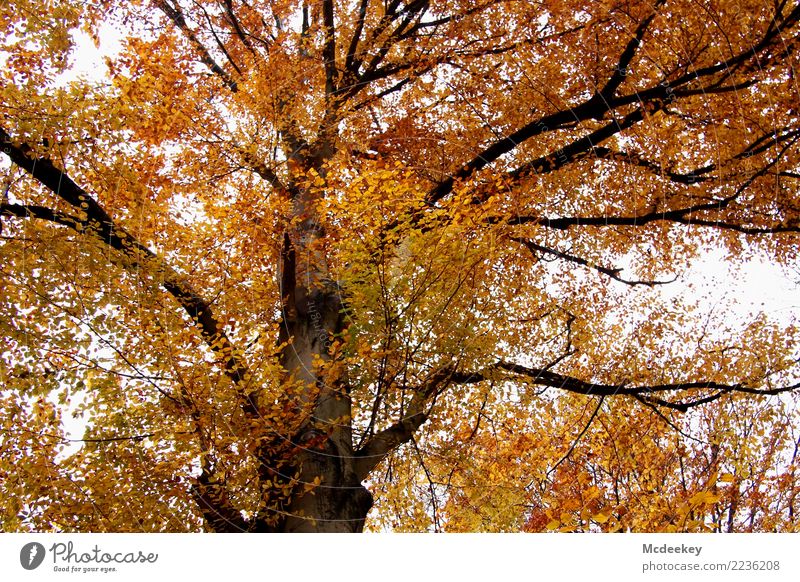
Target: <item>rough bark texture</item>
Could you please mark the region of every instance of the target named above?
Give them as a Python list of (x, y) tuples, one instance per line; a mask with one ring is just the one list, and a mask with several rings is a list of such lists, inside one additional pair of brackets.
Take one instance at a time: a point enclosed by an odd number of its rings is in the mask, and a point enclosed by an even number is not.
[(315, 219), (311, 197), (305, 191), (295, 190), (294, 213), (299, 225), (285, 233), (280, 279), (284, 308), (280, 341), (283, 346), (281, 360), (288, 382), (303, 382), (298, 406), (311, 411), (293, 440), (297, 448), (291, 467), (299, 473), (299, 490), (309, 483), (320, 482), (312, 491), (299, 493), (290, 500), (285, 517), (277, 528), (286, 532), (360, 532), (372, 503), (372, 496), (357, 478), (351, 428), (351, 400), (346, 377), (319, 376), (319, 362), (329, 362), (331, 344), (344, 329), (340, 291), (336, 282), (328, 279), (325, 258), (317, 243), (326, 235)]
[(321, 484), (308, 493), (302, 493), (291, 500), (282, 530), (289, 532), (361, 532), (366, 515), (372, 504), (372, 496), (360, 483), (354, 471), (354, 454), (350, 423), (351, 403), (345, 378), (333, 383), (315, 376), (315, 360), (329, 361), (329, 349), (332, 337), (341, 332), (341, 304), (334, 290), (312, 290), (299, 286), (296, 295), (296, 313), (288, 313), (285, 322), (287, 336), (291, 338), (283, 352), (283, 364), (287, 374), (293, 380), (302, 380), (308, 389), (302, 398), (313, 399), (311, 417), (307, 418), (295, 440), (299, 450), (295, 465), (300, 473), (300, 486), (319, 480)]

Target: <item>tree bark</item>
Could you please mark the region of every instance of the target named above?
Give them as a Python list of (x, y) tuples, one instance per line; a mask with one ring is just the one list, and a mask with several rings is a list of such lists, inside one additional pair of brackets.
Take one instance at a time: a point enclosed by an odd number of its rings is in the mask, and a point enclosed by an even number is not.
[(284, 310), (279, 340), (282, 346), (281, 359), (286, 385), (301, 385), (298, 394), (293, 396), (296, 410), (306, 414), (292, 440), (294, 448), (290, 465), (299, 480), (277, 530), (287, 532), (362, 532), (367, 513), (372, 505), (372, 495), (361, 483), (356, 474), (351, 422), (352, 415), (350, 393), (346, 374), (322, 371), (326, 365), (332, 363), (331, 347), (344, 330), (343, 303), (338, 285), (328, 275), (325, 256), (321, 243), (326, 234), (315, 217), (313, 200), (307, 191), (301, 190), (295, 193), (294, 213), (297, 224), (285, 233), (279, 278)]
[[(288, 381), (302, 380), (305, 386), (300, 399), (309, 400), (298, 405), (306, 410), (311, 409), (311, 415), (305, 419), (293, 441), (296, 446), (293, 467), (299, 471), (298, 493), (290, 500), (282, 530), (288, 532), (358, 532), (362, 530), (367, 513), (372, 505), (372, 497), (356, 476), (351, 427), (351, 401), (346, 378), (318, 374), (319, 362), (330, 362), (330, 347), (334, 337), (342, 331), (341, 301), (335, 289), (311, 291), (305, 287), (298, 292), (297, 311), (292, 319), (287, 318), (285, 323), (291, 338), (281, 354)], [(304, 487), (319, 483), (310, 491), (304, 493)]]

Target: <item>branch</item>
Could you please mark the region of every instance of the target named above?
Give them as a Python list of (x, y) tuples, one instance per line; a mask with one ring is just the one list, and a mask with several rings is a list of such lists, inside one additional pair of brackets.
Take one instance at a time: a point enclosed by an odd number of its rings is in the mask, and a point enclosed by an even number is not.
[[(725, 88), (721, 87), (721, 83), (729, 80), (733, 77), (734, 70), (750, 62), (755, 61), (755, 67), (759, 70), (763, 70), (765, 63), (760, 59), (761, 53), (773, 43), (778, 43), (785, 46), (781, 33), (796, 25), (800, 19), (800, 4), (781, 23), (774, 20), (760, 41), (743, 50), (732, 58), (689, 72), (673, 80), (664, 79), (658, 86), (643, 90), (634, 92), (625, 96), (615, 98), (614, 101), (618, 106), (667, 97), (674, 98), (687, 95), (720, 92), (725, 92)], [(722, 78), (705, 87), (698, 87), (681, 92), (675, 91), (680, 87), (687, 87), (699, 79), (713, 77), (721, 72)], [(668, 89), (667, 94), (664, 94), (664, 89)]]
[(240, 533), (249, 530), (249, 525), (230, 501), (224, 483), (212, 477), (213, 471), (208, 460), (204, 459), (201, 474), (194, 479), (191, 488), (191, 493), (197, 504), (206, 522), (213, 532), (222, 533)]
[[(143, 440), (155, 437), (157, 433), (146, 433), (127, 436), (89, 438), (68, 438), (60, 435), (20, 428), (19, 430), (23, 433), (41, 438), (42, 437), (54, 439), (64, 443), (77, 443), (79, 442), (101, 444), (106, 443), (128, 441), (139, 442)], [(5, 429), (0, 429), (0, 431), (6, 434), (13, 435), (14, 433)], [(173, 434), (191, 434), (191, 432), (177, 432)]]
[(513, 237), (509, 239), (524, 245), (536, 258), (536, 252), (546, 254), (587, 267), (608, 276), (617, 281), (630, 286), (644, 285), (650, 287), (667, 284), (674, 282), (676, 278), (669, 281), (649, 281), (631, 280), (623, 279), (620, 275), (622, 269), (604, 267), (593, 264), (582, 258), (568, 253), (542, 246), (528, 239)]
[(352, 38), (351, 39), (345, 59), (345, 70), (354, 77), (358, 75), (358, 68), (361, 62), (356, 60), (356, 55), (362, 32), (364, 27), (369, 0), (360, 0), (358, 11), (358, 16)]
[(493, 379), (497, 381), (497, 371), (502, 371), (527, 378), (537, 385), (555, 388), (574, 393), (590, 396), (633, 396), (642, 395), (650, 397), (655, 394), (681, 391), (716, 390), (726, 394), (732, 392), (763, 396), (774, 395), (799, 389), (800, 382), (782, 387), (764, 389), (754, 388), (741, 383), (726, 384), (710, 381), (702, 381), (633, 386), (625, 382), (616, 385), (588, 382), (575, 377), (554, 372), (547, 368), (529, 367), (510, 362), (500, 361), (480, 371), (470, 372), (458, 372), (451, 369), (446, 369), (440, 372), (440, 376), (445, 377), (448, 383), (461, 384), (473, 384)]
[[(444, 64), (454, 64), (453, 56), (457, 56), (461, 59), (479, 58), (513, 51), (525, 45), (539, 44), (581, 30), (585, 25), (579, 25), (567, 30), (537, 38), (529, 38), (499, 47), (493, 46), (472, 51), (456, 50), (451, 54), (444, 54), (437, 56), (430, 56), (423, 62), (417, 60), (400, 62), (379, 67), (381, 61), (371, 62), (365, 73), (359, 73), (362, 62), (355, 56), (351, 67), (346, 73), (345, 83), (341, 90), (348, 99), (356, 95), (363, 89), (375, 81), (388, 79), (400, 73), (407, 73), (408, 75), (397, 81), (389, 89), (385, 89), (374, 95), (366, 97), (350, 109), (356, 111), (398, 90), (415, 79), (431, 71), (438, 66)], [(411, 40), (420, 29), (439, 26), (452, 22), (457, 22), (467, 17), (481, 12), (503, 0), (488, 0), (487, 2), (477, 5), (455, 14), (432, 21), (423, 22), (417, 18), (417, 22), (400, 34), (393, 32), (394, 40)], [(386, 55), (380, 52), (381, 58)], [(423, 2), (419, 7), (425, 7)]]
[[(558, 128), (570, 123), (577, 123), (591, 119), (601, 119), (605, 113), (619, 107), (614, 98), (617, 89), (626, 76), (628, 67), (647, 29), (655, 16), (657, 9), (665, 0), (657, 0), (653, 11), (637, 28), (634, 38), (629, 42), (620, 58), (616, 69), (602, 90), (583, 103), (575, 107), (559, 111), (529, 123), (507, 137), (499, 139), (481, 152), (434, 188), (425, 199), (430, 206), (451, 192), (456, 181), (466, 178), (533, 137)], [(590, 147), (603, 137), (595, 136), (595, 142), (590, 135), (570, 145), (577, 150), (583, 147)], [(620, 132), (623, 128), (614, 128), (618, 124), (614, 123), (594, 133), (613, 131), (609, 135)], [(635, 119), (632, 114), (627, 117), (627, 128), (642, 119), (640, 111)]]
[[(77, 232), (94, 236), (110, 247), (120, 252), (125, 258), (124, 265), (130, 272), (136, 272), (145, 267), (157, 274), (164, 289), (175, 298), (187, 314), (200, 329), (202, 337), (213, 352), (220, 356), (226, 373), (235, 384), (242, 385), (247, 382), (249, 375), (245, 362), (241, 359), (213, 313), (210, 303), (205, 300), (168, 264), (118, 225), (96, 200), (47, 158), (36, 157), (28, 146), (14, 144), (7, 132), (0, 127), (0, 147), (10, 160), (65, 202), (74, 208), (78, 215), (73, 216), (41, 206), (12, 204), (3, 204), (2, 209), (3, 214), (27, 218), (38, 218), (69, 227)], [(249, 416), (257, 416), (258, 412), (255, 404), (249, 395), (243, 394), (243, 409)]]
[(202, 12), (208, 26), (209, 31), (214, 39), (217, 46), (224, 55), (229, 63), (240, 77), (242, 76), (242, 70), (233, 59), (231, 55), (215, 30), (212, 19), (205, 7), (196, 3), (195, 3)]
[(265, 180), (278, 192), (286, 192), (288, 190), (274, 170), (258, 159), (244, 148), (235, 144), (236, 148), (241, 154), (244, 161), (248, 167)]
[(367, 64), (363, 73), (359, 73), (364, 61), (354, 54), (350, 54), (351, 60), (348, 70), (348, 85), (342, 88), (343, 94), (343, 99), (350, 99), (372, 82), (385, 78), (407, 69), (414, 69), (418, 63), (405, 63), (379, 68), (382, 62), (391, 49), (397, 42), (406, 39), (405, 34), (409, 32), (409, 26), (415, 18), (419, 20), (428, 9), (428, 0), (414, 0), (397, 12), (400, 5), (399, 0), (392, 0), (391, 4), (387, 7), (384, 15), (378, 23), (372, 30), (368, 38), (367, 43), (375, 41), (399, 18), (403, 18), (379, 46), (375, 47), (375, 53)]
[(571, 227), (578, 227), (643, 226), (651, 222), (668, 221), (680, 224), (710, 227), (737, 232), (750, 235), (765, 235), (783, 233), (800, 233), (800, 226), (793, 223), (781, 224), (771, 227), (761, 227), (745, 225), (723, 220), (697, 219), (693, 214), (703, 211), (720, 210), (720, 204), (712, 203), (687, 208), (661, 212), (655, 211), (640, 215), (628, 216), (617, 216), (563, 217), (553, 218), (525, 215), (515, 217), (507, 220), (508, 225), (538, 225), (560, 230), (565, 230)]
[(653, 396), (635, 395), (634, 397), (642, 403), (652, 407), (659, 406), (683, 412), (685, 412), (692, 408), (715, 401), (729, 391), (720, 390), (714, 394), (691, 401), (685, 402), (671, 402)]
[(387, 96), (398, 91), (410, 82), (412, 81), (412, 77), (406, 77), (396, 83), (372, 96), (366, 98), (352, 107), (352, 111), (358, 111)]
[[(500, 361), (484, 369), (473, 372), (462, 372), (451, 366), (444, 367), (433, 374), (419, 387), (414, 390), (414, 395), (403, 418), (372, 437), (355, 453), (354, 464), (356, 475), (363, 480), (385, 458), (396, 448), (412, 439), (417, 430), (426, 422), (430, 413), (429, 404), (451, 384), (475, 384), (486, 381), (498, 381), (498, 371), (524, 377), (536, 385), (555, 388), (569, 392), (590, 396), (599, 396), (603, 398), (611, 396), (628, 396), (633, 397), (650, 406), (661, 406), (681, 411), (713, 401), (728, 393), (740, 393), (761, 396), (774, 395), (800, 389), (800, 383), (776, 388), (758, 389), (740, 383), (726, 384), (710, 381), (702, 381), (631, 386), (626, 381), (615, 385), (584, 381), (579, 378), (551, 371), (550, 367), (542, 368), (530, 367), (510, 362)], [(662, 393), (701, 391), (699, 390), (715, 390), (715, 394), (687, 402), (669, 402), (655, 395)]]
[(799, 389), (800, 383), (776, 388), (763, 389), (753, 388), (740, 383), (734, 384), (726, 384), (710, 381), (684, 382), (637, 386), (629, 386), (626, 382), (615, 385), (587, 382), (574, 377), (550, 371), (545, 369), (528, 367), (513, 363), (505, 362), (499, 362), (486, 371), (469, 374), (473, 378), (479, 378), (486, 379), (492, 370), (502, 370), (519, 376), (523, 376), (542, 386), (552, 387), (579, 394), (597, 396), (645, 396), (667, 392), (705, 390), (716, 390), (722, 393), (730, 393), (734, 392), (755, 395), (774, 395)]
[(232, 4), (232, 0), (224, 0), (225, 11), (228, 21), (234, 30), (236, 35), (245, 46), (249, 49), (251, 53), (255, 54), (255, 51), (250, 41), (244, 31), (240, 23), (233, 10)]
[[(396, 19), (398, 15), (396, 11), (400, 4), (400, 0), (392, 0), (389, 5), (385, 5), (384, 14), (376, 25), (372, 28), (367, 36), (366, 42), (371, 43), (381, 36)], [(363, 62), (360, 57), (356, 55), (355, 50), (349, 50), (347, 57), (350, 61), (349, 65), (346, 65), (346, 70), (359, 79), (359, 72)], [(370, 66), (374, 67), (378, 65), (388, 51), (385, 43), (379, 49), (377, 54), (373, 59)], [(358, 44), (358, 39), (355, 35), (351, 41), (351, 47)], [(360, 25), (363, 29), (363, 23), (357, 23), (357, 29)]]
[[(156, 433), (146, 433), (130, 436), (107, 437), (97, 438), (67, 439), (63, 439), (70, 442), (100, 443), (104, 443), (124, 441), (130, 441), (139, 442), (145, 439), (154, 437)], [(191, 434), (189, 433), (179, 433), (182, 434)]]
[(641, 403), (649, 408), (665, 423), (683, 437), (701, 444), (706, 445), (711, 444), (706, 441), (701, 440), (689, 434), (676, 425), (671, 419), (667, 417), (661, 409), (659, 409), (658, 405), (640, 396), (635, 396), (634, 398)]
[(430, 412), (428, 408), (429, 403), (452, 382), (465, 383), (469, 380), (462, 375), (456, 372), (453, 368), (445, 367), (434, 373), (420, 386), (414, 389), (414, 394), (405, 412), (405, 416), (399, 421), (372, 436), (354, 455), (354, 471), (360, 480), (365, 479), (372, 470), (392, 451), (412, 438), (414, 434), (427, 420)]
[(193, 31), (189, 28), (183, 15), (177, 5), (173, 6), (166, 0), (157, 0), (155, 4), (175, 25), (185, 36), (200, 55), (201, 61), (215, 74), (220, 77), (224, 84), (233, 92), (238, 92), (238, 85), (223, 68), (219, 66), (210, 54), (207, 48), (202, 44)]
[(596, 145), (633, 126), (644, 118), (644, 108), (638, 108), (620, 121), (615, 119), (606, 125), (583, 137), (579, 138), (551, 153), (528, 162), (507, 174), (508, 179), (514, 184), (531, 173), (550, 173), (564, 167), (580, 157), (597, 149)]
[(649, 170), (655, 175), (664, 177), (677, 184), (690, 185), (715, 180), (717, 176), (712, 176), (706, 175), (717, 169), (717, 165), (712, 163), (688, 172), (676, 172), (665, 168), (661, 165), (653, 161), (642, 158), (637, 152), (616, 151), (606, 147), (596, 146), (586, 153), (593, 154), (595, 158), (600, 159), (617, 161)]
[(602, 99), (608, 103), (613, 99), (619, 87), (624, 81), (628, 74), (628, 70), (646, 32), (656, 15), (659, 8), (664, 4), (665, 0), (657, 0), (654, 4), (651, 12), (638, 26), (633, 37), (629, 42), (619, 59), (613, 74), (599, 93)]
[(548, 476), (554, 472), (558, 466), (559, 466), (570, 457), (578, 444), (590, 427), (600, 410), (605, 400), (605, 396), (601, 396), (596, 407), (590, 417), (580, 434), (575, 439), (568, 450), (547, 472)]
[(44, 206), (38, 205), (30, 205), (3, 203), (0, 207), (0, 216), (6, 216), (20, 218), (34, 218), (39, 219), (68, 227), (79, 232), (83, 228), (81, 219), (68, 214), (56, 211)]
[(338, 73), (336, 65), (336, 47), (334, 9), (334, 5), (333, 0), (323, 0), (322, 5), (324, 32), (324, 42), (322, 54), (324, 60), (324, 64), (326, 83), (326, 99), (329, 99), (336, 93)]
[[(780, 32), (794, 25), (800, 20), (800, 6), (779, 23), (774, 23), (759, 41), (732, 58), (695, 70), (671, 81), (667, 79), (649, 88), (635, 91), (625, 96), (616, 96), (616, 92), (648, 26), (654, 16), (654, 12), (641, 23), (619, 60), (617, 68), (602, 90), (580, 104), (543, 116), (526, 124), (503, 138), (497, 140), (486, 147), (431, 190), (426, 197), (427, 206), (432, 206), (451, 192), (456, 182), (467, 178), (516, 148), (533, 137), (592, 119), (602, 119), (607, 112), (632, 104), (660, 106), (674, 99), (704, 92), (723, 92), (736, 89), (740, 84), (721, 86), (719, 81), (704, 87), (687, 88), (701, 78), (712, 77), (720, 73), (725, 73), (725, 79), (729, 78), (730, 68), (757, 60), (760, 54), (773, 43), (781, 40)], [(656, 7), (664, 2), (659, 0)]]
[(365, 445), (356, 452), (353, 464), (354, 471), (359, 480), (364, 480), (375, 467), (392, 451), (402, 444), (409, 441), (417, 430), (429, 417), (425, 412), (418, 412), (412, 415), (404, 417), (402, 420), (379, 432), (369, 439)]
[(770, 227), (750, 226), (728, 221), (723, 218), (717, 219), (698, 218), (696, 215), (707, 212), (720, 212), (732, 204), (756, 179), (765, 175), (781, 160), (786, 151), (800, 139), (800, 134), (795, 134), (784, 145), (776, 157), (750, 176), (728, 197), (679, 209), (665, 210), (653, 210), (642, 215), (626, 216), (563, 217), (553, 218), (525, 215), (519, 215), (512, 218), (492, 219), (493, 223), (503, 221), (511, 225), (535, 224), (555, 229), (564, 230), (574, 226), (592, 226), (596, 227), (621, 226), (642, 226), (651, 222), (669, 221), (681, 224), (711, 227), (752, 235), (773, 234), (788, 232), (800, 232), (800, 225), (792, 221)]

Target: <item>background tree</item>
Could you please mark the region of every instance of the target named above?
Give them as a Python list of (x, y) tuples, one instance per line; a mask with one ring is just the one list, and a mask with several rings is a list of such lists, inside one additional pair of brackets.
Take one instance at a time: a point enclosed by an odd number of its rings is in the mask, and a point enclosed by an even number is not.
[[(691, 261), (709, 249), (724, 249), (732, 265), (757, 257), (795, 267), (800, 225), (797, 58), (800, 5), (790, 0), (615, 0), (609, 1), (401, 0), (172, 0), (92, 3), (15, 0), (0, 7), (2, 70), (0, 140), (6, 158), (1, 237), (0, 525), (3, 530), (350, 531), (372, 528), (476, 530), (797, 530), (798, 336), (793, 319), (764, 312), (737, 321), (682, 277)], [(98, 42), (108, 22), (122, 35), (121, 46), (91, 78), (69, 76), (75, 39), (86, 33)], [(79, 446), (67, 447), (61, 415), (78, 415), (86, 427)]]

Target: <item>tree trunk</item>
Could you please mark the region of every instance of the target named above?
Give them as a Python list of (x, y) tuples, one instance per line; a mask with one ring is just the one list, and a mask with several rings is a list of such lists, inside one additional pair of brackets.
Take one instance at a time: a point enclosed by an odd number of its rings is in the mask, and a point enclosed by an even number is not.
[(343, 329), (342, 305), (336, 288), (310, 289), (304, 285), (295, 285), (294, 309), (287, 309), (284, 321), (285, 345), (281, 356), (288, 384), (302, 381), (303, 387), (299, 394), (297, 408), (308, 414), (293, 439), (294, 451), (291, 464), (293, 470), (299, 472), (299, 483), (286, 511), (287, 515), (280, 527), (281, 532), (360, 532), (372, 503), (372, 496), (359, 482), (354, 469), (354, 455), (351, 428), (351, 401), (345, 374), (320, 374), (320, 362), (331, 363), (330, 348), (334, 339)]
[(333, 455), (333, 446), (328, 446), (327, 450), (313, 449), (303, 454), (301, 480), (308, 482), (317, 477), (321, 478), (321, 484), (308, 493), (300, 494), (293, 498), (289, 506), (286, 519), (281, 528), (285, 532), (331, 532), (346, 533), (361, 532), (368, 512), (372, 505), (372, 495), (358, 480), (352, 470), (349, 459)]
[(280, 341), (283, 346), (281, 356), (287, 386), (300, 384), (301, 388), (296, 396), (296, 409), (307, 415), (292, 440), (294, 447), (291, 463), (292, 470), (299, 474), (299, 481), (278, 529), (287, 532), (361, 532), (373, 498), (355, 475), (351, 421), (352, 415), (349, 385), (344, 372), (320, 372), (320, 367), (331, 363), (331, 347), (344, 330), (343, 303), (338, 286), (327, 276), (325, 255), (319, 248), (325, 233), (308, 210), (312, 205), (302, 196), (296, 201), (295, 212), (306, 219), (285, 235), (280, 278), (281, 292), (284, 299), (284, 310)]

